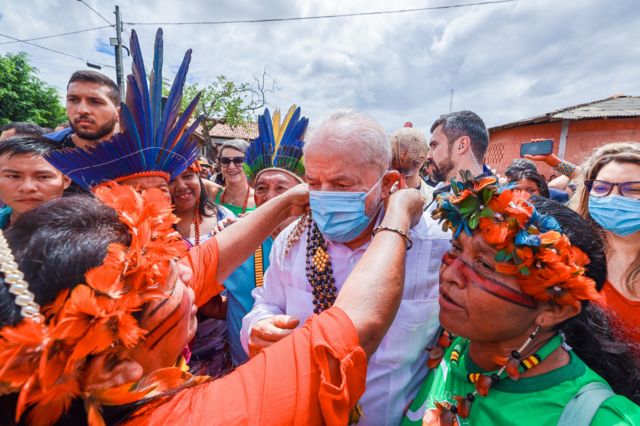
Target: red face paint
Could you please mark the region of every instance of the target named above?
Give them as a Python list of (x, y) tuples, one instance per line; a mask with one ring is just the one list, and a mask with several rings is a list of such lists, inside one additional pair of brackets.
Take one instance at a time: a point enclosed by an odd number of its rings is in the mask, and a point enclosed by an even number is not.
[(538, 305), (537, 301), (527, 294), (517, 291), (507, 285), (481, 276), (474, 270), (473, 266), (468, 264), (461, 259), (449, 253), (445, 253), (442, 259), (443, 267), (455, 267), (461, 272), (467, 282), (494, 296), (506, 301), (531, 309), (535, 309)]

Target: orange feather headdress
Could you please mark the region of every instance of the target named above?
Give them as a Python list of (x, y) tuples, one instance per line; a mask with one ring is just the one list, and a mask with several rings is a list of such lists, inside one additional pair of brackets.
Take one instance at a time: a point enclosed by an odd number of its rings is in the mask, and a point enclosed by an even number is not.
[(117, 243), (109, 244), (103, 264), (85, 273), (85, 282), (59, 293), (54, 302), (44, 308), (41, 316), (26, 317), (14, 327), (6, 327), (0, 330), (0, 393), (19, 392), (16, 414), (17, 422), (29, 407), (28, 423), (39, 425), (54, 424), (76, 398), (84, 399), (91, 425), (104, 425), (99, 406), (128, 404), (166, 389), (203, 381), (207, 378), (193, 377), (177, 368), (162, 369), (153, 373), (137, 383), (132, 383), (113, 389), (89, 392), (84, 389), (83, 380), (86, 374), (87, 361), (94, 355), (116, 356), (126, 348), (134, 347), (143, 341), (147, 332), (133, 315), (151, 301), (166, 297), (170, 290), (167, 283), (172, 261), (183, 256), (186, 250), (183, 242), (173, 226), (177, 221), (170, 204), (159, 189), (151, 189), (140, 194), (128, 186), (109, 184), (96, 189), (96, 195), (102, 202), (115, 209), (121, 222), (128, 228), (131, 238), (130, 247)]
[(438, 207), (433, 213), (433, 217), (443, 222), (443, 228), (452, 230), (455, 238), (463, 231), (469, 235), (479, 233), (488, 244), (498, 250), (495, 257), (497, 271), (504, 274), (517, 276), (517, 281), (523, 292), (540, 301), (553, 301), (559, 304), (579, 306), (581, 300), (594, 300), (597, 296), (595, 281), (585, 275), (585, 267), (590, 261), (588, 255), (573, 245), (554, 217), (540, 214), (529, 200), (529, 194), (521, 191), (514, 191), (508, 186), (499, 186), (495, 176), (475, 178), (467, 171), (463, 171), (461, 181), (451, 180), (451, 192), (438, 196)]

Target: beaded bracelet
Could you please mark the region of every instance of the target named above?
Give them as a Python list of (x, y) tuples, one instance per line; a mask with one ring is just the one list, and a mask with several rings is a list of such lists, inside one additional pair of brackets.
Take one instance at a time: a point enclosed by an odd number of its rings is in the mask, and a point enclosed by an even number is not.
[(394, 232), (398, 234), (403, 237), (407, 244), (407, 250), (411, 249), (413, 245), (412, 241), (408, 234), (404, 230), (388, 226), (382, 225), (380, 225), (373, 229), (372, 234), (374, 237), (378, 232), (383, 231), (389, 231)]
[(565, 161), (562, 161), (552, 168), (562, 174), (570, 178), (575, 171), (576, 169), (576, 166), (570, 163)]

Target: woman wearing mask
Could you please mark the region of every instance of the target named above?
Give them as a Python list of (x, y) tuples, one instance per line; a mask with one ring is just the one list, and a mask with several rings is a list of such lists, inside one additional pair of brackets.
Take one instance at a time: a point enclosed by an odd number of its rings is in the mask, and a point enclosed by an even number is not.
[(222, 145), (219, 154), (218, 161), (220, 166), (221, 172), (224, 177), (224, 190), (217, 193), (216, 198), (216, 204), (222, 205), (230, 210), (236, 215), (244, 214), (255, 209), (254, 193), (243, 170), (244, 157), (249, 144), (245, 141), (241, 139), (234, 139)]
[(591, 219), (604, 234), (607, 247), (607, 280), (601, 292), (600, 304), (606, 307), (615, 314), (626, 336), (636, 342), (640, 342), (640, 264), (640, 143), (632, 142), (607, 144), (597, 149), (583, 166), (583, 183), (578, 189), (576, 209), (583, 217)]

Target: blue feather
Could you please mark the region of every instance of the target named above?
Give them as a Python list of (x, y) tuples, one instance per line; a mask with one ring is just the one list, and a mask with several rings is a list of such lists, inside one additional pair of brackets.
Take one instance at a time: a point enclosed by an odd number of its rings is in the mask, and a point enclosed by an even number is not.
[(194, 98), (182, 115), (178, 118), (183, 89), (191, 57), (191, 49), (186, 53), (169, 94), (164, 112), (162, 105), (162, 79), (163, 49), (162, 30), (158, 29), (155, 40), (153, 69), (150, 76), (150, 92), (136, 30), (132, 31), (131, 39), (132, 65), (132, 73), (127, 77), (128, 87), (126, 97), (126, 103), (121, 105), (120, 122), (122, 132), (113, 136), (109, 141), (99, 143), (88, 150), (78, 148), (49, 152), (46, 160), (87, 190), (106, 181), (119, 179), (144, 172), (162, 172), (174, 179), (196, 160), (198, 152), (198, 142), (192, 135), (200, 121), (200, 117), (187, 126), (200, 98), (200, 93)]

